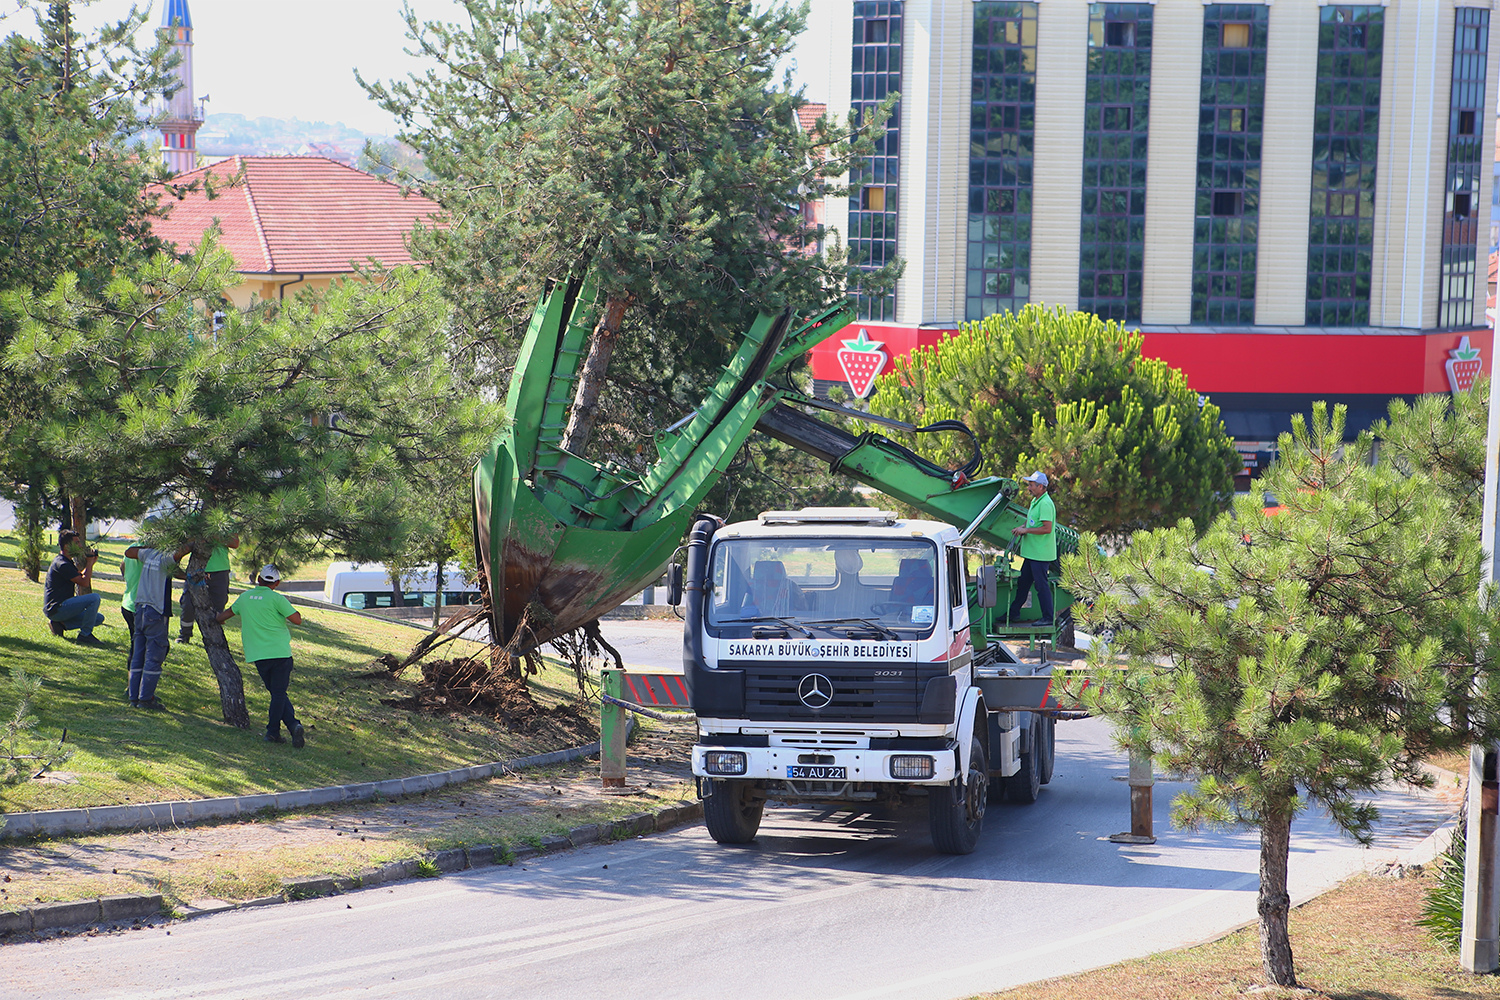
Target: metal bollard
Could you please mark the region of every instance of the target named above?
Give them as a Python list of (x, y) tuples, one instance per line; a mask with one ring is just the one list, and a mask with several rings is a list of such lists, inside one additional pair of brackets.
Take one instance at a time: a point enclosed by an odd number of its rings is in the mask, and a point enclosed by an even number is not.
[[(626, 754), (627, 720), (626, 709), (604, 701), (601, 705), (600, 740), (600, 770), (602, 787), (624, 787), (626, 783)], [(623, 698), (623, 672), (617, 668), (607, 668), (601, 671), (601, 689), (603, 694), (618, 699)]]
[(1154, 779), (1151, 755), (1132, 750), (1130, 758), (1128, 782), (1130, 789), (1131, 817), (1131, 829), (1129, 833), (1117, 833), (1109, 838), (1110, 842), (1130, 844), (1154, 844), (1156, 840), (1153, 830), (1153, 793)]

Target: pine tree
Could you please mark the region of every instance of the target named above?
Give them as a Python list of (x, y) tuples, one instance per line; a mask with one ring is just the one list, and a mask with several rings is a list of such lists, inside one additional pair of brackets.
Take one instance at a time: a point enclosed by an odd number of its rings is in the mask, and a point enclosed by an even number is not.
[[(1500, 684), (1494, 642), (1500, 634), (1500, 611), (1491, 593), (1481, 600), (1479, 537), (1460, 519), (1454, 501), (1421, 472), (1406, 474), (1392, 463), (1371, 464), (1372, 436), (1344, 442), (1344, 408), (1316, 404), (1310, 420), (1295, 417), (1293, 433), (1281, 435), (1279, 457), (1261, 481), (1283, 503), (1280, 515), (1269, 517), (1255, 498), (1242, 497), (1199, 538), (1191, 522), (1134, 535), (1122, 553), (1107, 558), (1086, 542), (1065, 563), (1066, 586), (1091, 606), (1082, 615), (1089, 624), (1117, 627), (1113, 651), (1093, 650), (1090, 666), (1111, 678), (1092, 704), (1113, 719), (1121, 746), (1151, 754), (1162, 770), (1198, 776), (1194, 788), (1173, 803), (1174, 823), (1250, 824), (1261, 831), (1259, 911), (1264, 974), (1277, 985), (1296, 985), (1288, 925), (1287, 867), (1293, 819), (1311, 804), (1322, 806), (1341, 829), (1366, 844), (1378, 813), (1362, 796), (1389, 779), (1429, 785), (1419, 766), (1427, 755), (1494, 739), (1500, 719)], [(1112, 657), (1123, 650), (1129, 660), (1123, 673)]]
[[(850, 271), (841, 252), (815, 253), (823, 232), (802, 219), (799, 203), (842, 192), (832, 181), (869, 152), (882, 119), (873, 115), (854, 138), (849, 127), (826, 119), (804, 134), (796, 117), (804, 99), (775, 73), (804, 24), (804, 13), (785, 6), (676, 0), (555, 0), (546, 4), (466, 0), (467, 25), (407, 23), (421, 53), (447, 70), (402, 82), (365, 84), (372, 95), (407, 126), (400, 139), (420, 151), (435, 180), (420, 187), (449, 211), (453, 225), (431, 234), (431, 255), (469, 329), (490, 336), (525, 318), (542, 288), (588, 266), (599, 283), (603, 305), (578, 382), (564, 447), (580, 452), (603, 411), (609, 424), (630, 423), (632, 407), (647, 411), (661, 394), (697, 401), (702, 369), (716, 374), (729, 344), (761, 310), (814, 309), (841, 296)], [(618, 375), (610, 363), (623, 338), (649, 342)], [(612, 435), (604, 447), (627, 456), (643, 438)], [(861, 280), (872, 287), (893, 279), (889, 270)], [(686, 393), (660, 389), (693, 382)]]
[[(1030, 305), (1015, 313), (1001, 313), (962, 327), (958, 334), (933, 347), (916, 349), (878, 382), (869, 406), (873, 412), (920, 425), (952, 418), (966, 423), (978, 437), (989, 474), (1018, 477), (1039, 469), (1048, 474), (1061, 522), (1118, 543), (1133, 531), (1190, 518), (1201, 531), (1225, 505), (1239, 461), (1213, 403), (1200, 401), (1180, 371), (1141, 354), (1142, 334), (1090, 314)], [(941, 461), (960, 462), (969, 458), (967, 440), (924, 441), (924, 452)]]
[[(6, 371), (34, 382), (47, 399), (47, 418), (37, 426), (37, 446), (49, 461), (70, 468), (83, 489), (122, 489), (147, 503), (169, 501), (173, 511), (148, 529), (145, 543), (169, 550), (191, 543), (187, 585), (200, 587), (214, 541), (244, 530), (263, 548), (316, 541), (358, 560), (377, 560), (400, 547), (408, 531), (413, 469), (460, 449), (471, 460), (500, 423), (497, 409), (451, 379), (445, 351), (432, 342), (445, 328), (448, 313), (429, 276), (404, 269), (345, 283), (327, 293), (230, 314), (217, 332), (205, 304), (219, 301), (234, 264), (211, 237), (185, 262), (160, 254), (134, 274), (117, 276), (99, 298), (85, 294), (75, 276), (66, 273), (45, 296), (24, 289), (0, 296), (0, 309), (18, 331), (3, 360)], [(224, 719), (235, 726), (248, 726), (241, 677), (206, 599), (195, 602), (198, 626), (219, 684)]]
[[(162, 211), (161, 198), (141, 195), (148, 183), (166, 181), (165, 171), (145, 147), (129, 139), (147, 127), (146, 108), (177, 84), (170, 70), (170, 44), (159, 38), (150, 50), (141, 50), (133, 39), (148, 13), (136, 11), (92, 34), (79, 33), (73, 21), (75, 4), (61, 0), (36, 11), (37, 38), (14, 33), (0, 41), (0, 290), (22, 288), (44, 293), (64, 272), (74, 272), (79, 286), (97, 295), (121, 266), (143, 262), (163, 248), (151, 232), (150, 219)], [(82, 532), (88, 506), (96, 514), (134, 515), (130, 497), (109, 491), (87, 495), (70, 478), (71, 469), (46, 465), (30, 434), (44, 414), (44, 401), (30, 381), (0, 374), (0, 394), (7, 402), (0, 410), (0, 495), (16, 503), (24, 533), (36, 537), (51, 514), (68, 518)], [(16, 332), (0, 317), (0, 349)], [(167, 200), (186, 189), (166, 185)], [(36, 567), (28, 559), (27, 570), (34, 580)]]

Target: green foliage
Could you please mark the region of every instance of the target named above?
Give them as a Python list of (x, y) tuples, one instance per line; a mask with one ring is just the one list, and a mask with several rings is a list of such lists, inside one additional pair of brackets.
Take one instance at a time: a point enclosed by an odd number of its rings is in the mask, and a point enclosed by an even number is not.
[(1418, 925), (1427, 928), (1433, 938), (1450, 951), (1457, 952), (1460, 948), (1464, 903), (1466, 832), (1467, 825), (1462, 813), (1454, 827), (1448, 848), (1437, 860), (1438, 871), (1436, 880), (1427, 890), (1421, 916), (1416, 921)]
[(1421, 472), (1449, 497), (1460, 520), (1478, 532), (1483, 498), (1489, 390), (1489, 377), (1481, 376), (1469, 391), (1456, 394), (1442, 393), (1420, 396), (1413, 405), (1396, 398), (1388, 404), (1388, 419), (1375, 423), (1370, 432), (1379, 440), (1380, 460), (1391, 462), (1405, 473)]
[(343, 283), (321, 298), (309, 295), (255, 312), (231, 314), (215, 336), (200, 303), (216, 300), (233, 263), (209, 238), (198, 255), (185, 262), (159, 255), (134, 279), (119, 276), (98, 301), (85, 294), (68, 274), (44, 297), (22, 290), (3, 297), (3, 309), (20, 330), (5, 359), (7, 369), (30, 379), (47, 393), (50, 416), (41, 426), (39, 446), (90, 492), (114, 483), (149, 498), (165, 490), (176, 509), (158, 523), (150, 540), (170, 544), (246, 530), (265, 548), (256, 558), (273, 560), (278, 545), (300, 547), (321, 539), (356, 559), (380, 559), (406, 535), (405, 509), (415, 469), (452, 450), (474, 454), (496, 423), (496, 409), (453, 383), (436, 332), (444, 327), (445, 310), (427, 278), (409, 270), (394, 271), (377, 281)]
[[(163, 248), (151, 232), (151, 219), (190, 186), (163, 185), (159, 194), (143, 195), (150, 183), (169, 180), (158, 156), (127, 138), (148, 127), (147, 107), (174, 88), (170, 42), (157, 37), (153, 48), (143, 51), (133, 40), (150, 12), (136, 11), (88, 36), (73, 26), (73, 4), (65, 1), (36, 6), (37, 39), (13, 33), (0, 41), (0, 290), (25, 288), (42, 295), (66, 272), (89, 294), (100, 294), (120, 269), (139, 264)], [(28, 530), (34, 531), (66, 513), (66, 498), (82, 489), (71, 481), (72, 468), (48, 465), (33, 440), (38, 418), (45, 416), (47, 401), (30, 380), (0, 370), (0, 394), (7, 402), (0, 410), (0, 496), (18, 502)], [(87, 503), (97, 515), (139, 514), (139, 496), (109, 487), (88, 495)], [(16, 333), (11, 321), (0, 316), (0, 351)]]
[(21, 665), (11, 668), (9, 679), (5, 686), (6, 700), (16, 706), (0, 732), (0, 764), (5, 770), (0, 780), (7, 784), (22, 783), (67, 761), (73, 754), (63, 746), (67, 730), (55, 741), (42, 739), (37, 734), (37, 719), (33, 712), (33, 703), (42, 689), (42, 678), (31, 676)]
[[(825, 235), (795, 209), (804, 200), (841, 194), (836, 180), (871, 149), (885, 116), (871, 116), (853, 133), (850, 123), (824, 120), (808, 134), (798, 127), (797, 109), (806, 102), (776, 70), (804, 25), (803, 12), (784, 6), (646, 0), (559, 0), (549, 3), (467, 1), (463, 25), (407, 21), (417, 49), (444, 69), (405, 81), (364, 85), (406, 127), (400, 139), (418, 151), (435, 179), (420, 188), (450, 211), (452, 226), (426, 234), (423, 245), (471, 337), (510, 350), (544, 286), (591, 265), (604, 298), (631, 302), (608, 374), (595, 437), (600, 452), (631, 468), (644, 468), (655, 457), (650, 436), (692, 408), (719, 373), (730, 344), (761, 310), (809, 309), (841, 298), (851, 269), (841, 251), (810, 252)], [(895, 280), (888, 268), (865, 283)]]
[[(1105, 558), (1086, 542), (1065, 563), (1065, 585), (1090, 606), (1081, 614), (1088, 627), (1115, 626), (1116, 648), (1091, 652), (1091, 666), (1114, 677), (1090, 703), (1114, 720), (1121, 745), (1152, 754), (1162, 770), (1200, 776), (1193, 789), (1173, 802), (1175, 823), (1244, 823), (1262, 827), (1262, 871), (1280, 859), (1280, 884), (1262, 884), (1262, 900), (1283, 898), (1286, 851), (1266, 839), (1310, 803), (1320, 804), (1343, 831), (1366, 843), (1377, 811), (1360, 797), (1390, 779), (1429, 785), (1419, 765), (1430, 754), (1494, 739), (1500, 714), (1495, 642), (1500, 635), (1500, 613), (1491, 590), (1479, 597), (1481, 552), (1476, 534), (1458, 518), (1454, 500), (1420, 473), (1406, 475), (1392, 463), (1370, 465), (1371, 436), (1344, 444), (1344, 409), (1315, 405), (1310, 421), (1298, 417), (1262, 481), (1283, 503), (1280, 516), (1266, 517), (1257, 499), (1242, 497), (1199, 538), (1192, 523), (1135, 534), (1123, 553)], [(1111, 658), (1121, 651), (1128, 660), (1122, 675)]]
[[(1016, 478), (1038, 469), (1048, 473), (1061, 522), (1119, 543), (1133, 531), (1189, 518), (1200, 532), (1224, 506), (1239, 462), (1214, 405), (1200, 402), (1180, 371), (1158, 360), (1141, 357), (1141, 334), (1089, 314), (1029, 305), (1017, 313), (1003, 313), (963, 326), (958, 334), (931, 348), (919, 348), (879, 380), (869, 406), (873, 412), (917, 424), (957, 418), (975, 430), (986, 458), (985, 473)], [(968, 457), (967, 442), (954, 438), (943, 445), (922, 441), (925, 455), (955, 466)]]

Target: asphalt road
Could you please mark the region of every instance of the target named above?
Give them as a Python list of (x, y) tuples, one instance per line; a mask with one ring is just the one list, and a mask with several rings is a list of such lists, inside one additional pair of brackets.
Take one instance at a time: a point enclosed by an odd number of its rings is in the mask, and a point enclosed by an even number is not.
[[(626, 996), (728, 1000), (963, 997), (1202, 940), (1254, 918), (1257, 860), (1254, 834), (1172, 832), (1165, 817), (1173, 785), (1157, 786), (1157, 846), (1122, 848), (1104, 838), (1127, 826), (1125, 762), (1108, 747), (1106, 723), (1089, 720), (1059, 724), (1057, 775), (1034, 806), (992, 806), (979, 850), (966, 858), (933, 854), (922, 808), (887, 814), (770, 809), (756, 844), (736, 849), (714, 845), (701, 826), (558, 854), (511, 868), (488, 869), (336, 897), (229, 913), (168, 927), (4, 947), (0, 996), (169, 999), (278, 997), (611, 998)], [(1448, 809), (1432, 797), (1392, 793), (1381, 797), (1386, 819), (1375, 847), (1367, 851), (1333, 834), (1315, 815), (1295, 823), (1292, 864), (1293, 897), (1305, 897), (1364, 867), (1401, 857), (1444, 819)]]

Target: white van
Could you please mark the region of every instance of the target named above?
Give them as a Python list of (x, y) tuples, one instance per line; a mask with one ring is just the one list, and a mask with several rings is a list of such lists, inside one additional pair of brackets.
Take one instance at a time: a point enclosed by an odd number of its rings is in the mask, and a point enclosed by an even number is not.
[[(436, 603), (436, 565), (416, 567), (406, 575), (399, 586), (393, 585), (386, 567), (380, 563), (335, 562), (330, 564), (325, 577), (324, 600), (331, 604), (359, 610), (398, 607), (433, 607)], [(444, 570), (443, 606), (480, 603), (478, 584), (465, 580), (457, 566)]]

